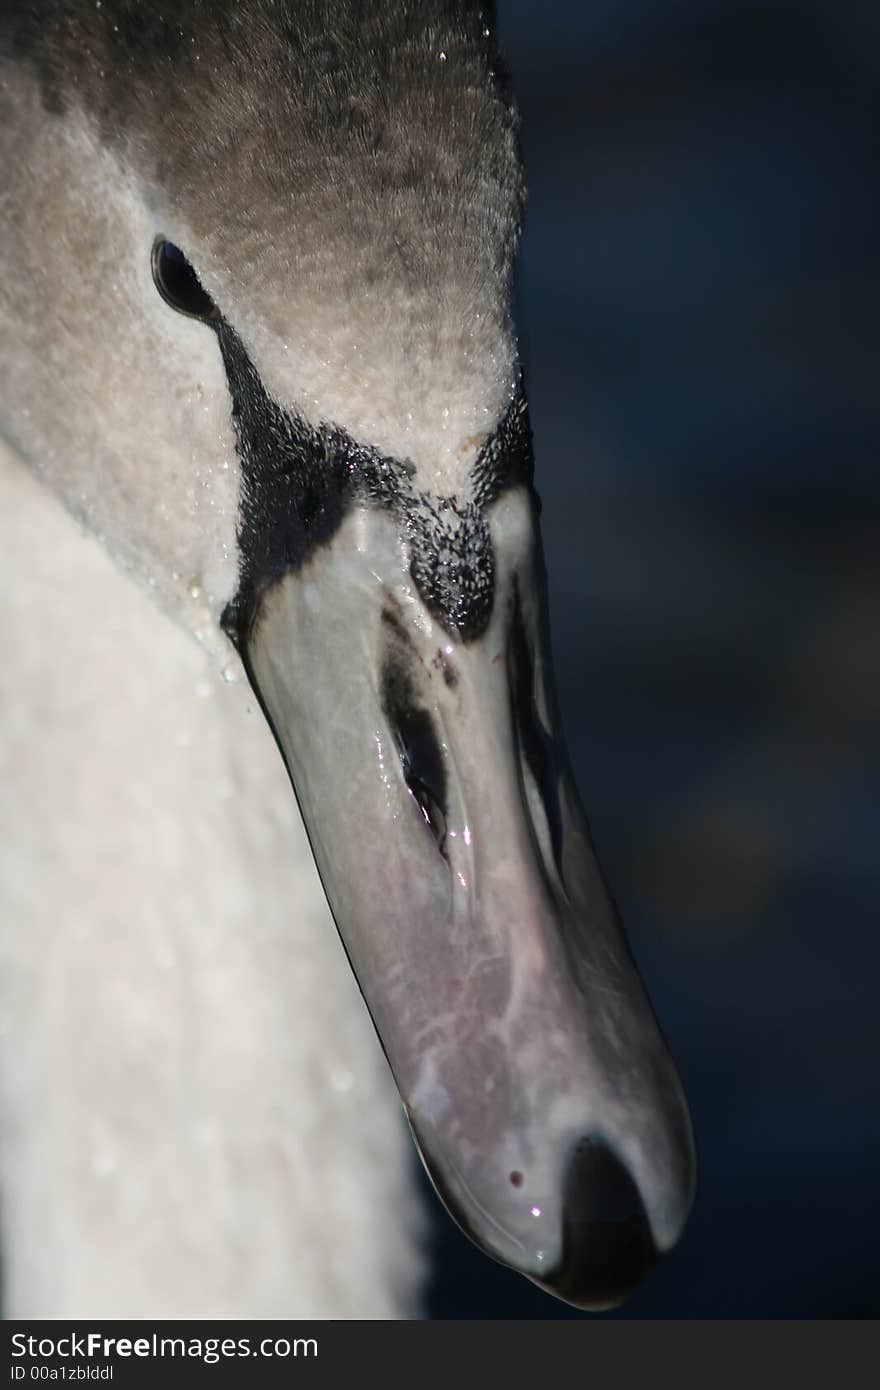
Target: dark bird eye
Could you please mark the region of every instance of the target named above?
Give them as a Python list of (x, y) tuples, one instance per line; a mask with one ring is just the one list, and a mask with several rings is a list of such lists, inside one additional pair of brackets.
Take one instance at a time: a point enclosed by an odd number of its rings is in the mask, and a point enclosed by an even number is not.
[(157, 237), (153, 245), (152, 258), (152, 272), (155, 285), (163, 299), (174, 309), (189, 316), (205, 320), (219, 318), (219, 313), (210, 297), (203, 288), (193, 267), (178, 247), (162, 237)]

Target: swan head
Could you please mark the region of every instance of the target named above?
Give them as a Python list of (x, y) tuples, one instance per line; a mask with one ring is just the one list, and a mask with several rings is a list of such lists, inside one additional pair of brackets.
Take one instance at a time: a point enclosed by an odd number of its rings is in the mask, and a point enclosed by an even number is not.
[[(572, 1302), (597, 1309), (619, 1302), (681, 1233), (694, 1193), (693, 1141), (681, 1088), (599, 870), (565, 752), (551, 674), (542, 555), (526, 401), (510, 314), (510, 272), (519, 231), (521, 184), (513, 112), (495, 74), (497, 59), (476, 5), (398, 5), (356, 21), (321, 7), (266, 6), (246, 32), (224, 6), (209, 33), (185, 5), (179, 34), (122, 36), (99, 10), (82, 20), (89, 63), (61, 108), (62, 173), (79, 180), (89, 256), (113, 267), (82, 304), (51, 284), (58, 256), (39, 281), (58, 302), (54, 410), (80, 446), (46, 467), (57, 487), (117, 553), (205, 643), (237, 652), (272, 727), (290, 774), (324, 887), (428, 1171), (452, 1214), (485, 1251)], [(45, 198), (62, 197), (44, 154)], [(42, 441), (22, 416), (20, 435), (35, 453)]]

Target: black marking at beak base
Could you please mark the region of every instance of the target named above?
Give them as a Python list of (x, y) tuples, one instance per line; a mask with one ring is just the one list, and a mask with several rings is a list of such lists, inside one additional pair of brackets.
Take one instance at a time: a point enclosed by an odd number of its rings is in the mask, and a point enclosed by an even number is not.
[(484, 632), (490, 620), (494, 597), (495, 564), (489, 529), (482, 511), (472, 502), (461, 508), (454, 498), (435, 499), (420, 497), (412, 514), (421, 517), (421, 526), (412, 525), (412, 557), (410, 573), (428, 609), (446, 629), (463, 641), (475, 640)]
[(238, 591), (224, 612), (222, 626), (238, 646), (253, 620), (261, 592), (286, 572), (298, 570), (315, 550), (332, 539), (351, 507), (358, 504), (382, 508), (396, 515), (411, 544), (411, 575), (431, 613), (453, 637), (466, 642), (480, 635), (490, 620), (494, 590), (494, 558), (484, 509), (510, 486), (532, 486), (532, 438), (522, 382), (503, 416), (480, 450), (471, 475), (471, 497), (434, 495), (415, 486), (411, 461), (391, 458), (355, 440), (336, 424), (311, 425), (295, 411), (284, 409), (269, 395), (239, 336), (222, 315), (208, 323), (216, 332), (230, 390), (234, 430), (242, 474), (238, 536), (241, 560)]

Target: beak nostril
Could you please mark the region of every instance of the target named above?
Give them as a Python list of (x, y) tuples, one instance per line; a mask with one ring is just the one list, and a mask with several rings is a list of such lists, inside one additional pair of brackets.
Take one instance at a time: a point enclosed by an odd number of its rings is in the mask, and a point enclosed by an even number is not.
[(559, 772), (553, 739), (545, 727), (537, 707), (535, 670), (518, 598), (513, 621), (510, 660), (511, 695), (513, 718), (517, 732), (523, 763), (529, 774), (540, 799), (549, 834), (553, 856), (559, 870), (562, 860), (562, 819), (559, 798)]
[(432, 832), (442, 854), (446, 855), (446, 818), (444, 810), (431, 791), (413, 772), (404, 752), (402, 756), (405, 778), (409, 791), (417, 803), (426, 823)]
[(418, 705), (408, 673), (399, 660), (395, 659), (388, 662), (383, 673), (383, 706), (399, 753), (405, 783), (434, 839), (441, 854), (446, 858), (446, 777), (442, 754), (430, 713)]

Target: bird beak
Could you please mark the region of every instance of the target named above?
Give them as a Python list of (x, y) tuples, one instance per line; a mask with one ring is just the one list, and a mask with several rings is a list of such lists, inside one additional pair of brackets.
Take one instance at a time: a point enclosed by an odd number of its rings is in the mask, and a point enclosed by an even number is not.
[(411, 577), (406, 542), (389, 514), (365, 508), (351, 512), (329, 543), (262, 593), (242, 646), (245, 663), (284, 755), (331, 908), (400, 1091), (421, 1155), (439, 1193), (458, 1223), (486, 1252), (573, 1303), (597, 1309), (620, 1301), (679, 1236), (692, 1201), (695, 1169), (690, 1123), (681, 1088), (600, 873), (563, 749), (549, 666), (543, 568), (532, 494), (520, 486), (505, 493), (487, 512), (495, 558), (495, 586), (491, 617), (479, 638), (459, 641), (428, 611)]

